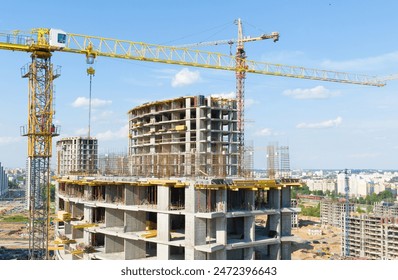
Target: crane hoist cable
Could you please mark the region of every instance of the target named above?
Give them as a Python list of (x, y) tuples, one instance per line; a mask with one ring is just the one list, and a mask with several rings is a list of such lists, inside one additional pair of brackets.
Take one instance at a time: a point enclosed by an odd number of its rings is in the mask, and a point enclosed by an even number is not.
[(90, 140), (91, 135), (91, 113), (92, 95), (92, 78), (95, 74), (95, 70), (93, 67), (89, 67), (88, 69), (87, 67), (87, 76), (88, 74), (90, 79), (89, 86), (89, 100), (88, 117), (88, 140)]

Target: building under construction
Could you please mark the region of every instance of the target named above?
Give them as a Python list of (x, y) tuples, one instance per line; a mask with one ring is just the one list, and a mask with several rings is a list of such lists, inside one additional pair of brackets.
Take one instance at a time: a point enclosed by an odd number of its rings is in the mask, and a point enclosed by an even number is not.
[(267, 146), (267, 169), (268, 177), (273, 179), (276, 178), (291, 178), (290, 162), (289, 151), (289, 146), (280, 146), (276, 143)]
[[(347, 207), (345, 202), (340, 201), (336, 201), (329, 199), (322, 199), (320, 202), (320, 216), (321, 224), (324, 225), (329, 225), (341, 228), (345, 227), (344, 226), (344, 215), (347, 211)], [(349, 206), (348, 212), (354, 212), (354, 204), (350, 202), (348, 208)]]
[(347, 228), (349, 234), (345, 234), (345, 230), (343, 227), (342, 244), (341, 252), (345, 252), (346, 256), (352, 257), (363, 258), (378, 260), (391, 260), (398, 259), (398, 216), (386, 216), (366, 215), (352, 215), (348, 217), (348, 223)]
[(238, 148), (237, 107), (236, 100), (222, 98), (198, 96), (190, 96), (157, 102), (147, 103), (132, 109), (129, 113), (129, 153), (132, 159), (132, 173), (139, 176), (171, 177), (169, 176), (188, 177), (213, 176), (219, 177), (234, 176), (238, 174)]
[[(57, 181), (57, 204), (58, 214), (55, 243), (64, 250), (56, 250), (58, 259), (150, 259), (165, 260), (178, 259), (195, 260), (270, 259), (291, 259), (291, 242), (295, 239), (291, 235), (292, 213), (299, 210), (291, 205), (291, 187), (301, 186), (297, 179), (251, 179), (238, 176), (238, 148), (236, 122), (236, 100), (197, 96), (149, 103), (136, 107), (129, 112), (129, 155), (100, 155), (96, 170), (79, 174), (59, 174)], [(77, 150), (85, 147), (76, 145)]]
[(7, 194), (8, 192), (9, 187), (8, 186), (8, 178), (7, 174), (6, 174), (4, 169), (0, 161), (0, 197)]
[(321, 221), (322, 225), (330, 225), (338, 227), (342, 229), (341, 249), (341, 255), (345, 257), (354, 258), (360, 258), (380, 260), (383, 259), (398, 259), (398, 215), (396, 215), (397, 205), (395, 204), (379, 203), (375, 204), (373, 214), (361, 214), (363, 215), (354, 214), (354, 203), (349, 203), (349, 216), (346, 218), (346, 203), (337, 201), (327, 200), (321, 200)]
[(58, 162), (57, 167), (57, 175), (74, 174), (82, 174), (87, 173), (92, 174), (97, 172), (98, 166), (98, 145), (97, 139), (93, 138), (83, 137), (67, 137), (69, 138), (64, 138), (57, 142), (56, 146), (57, 150), (57, 158)]

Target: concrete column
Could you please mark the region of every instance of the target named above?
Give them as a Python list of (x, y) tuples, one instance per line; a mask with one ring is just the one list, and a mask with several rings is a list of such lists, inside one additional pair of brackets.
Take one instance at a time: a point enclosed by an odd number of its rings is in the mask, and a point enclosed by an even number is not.
[(123, 252), (124, 248), (124, 239), (119, 237), (107, 235), (105, 237), (105, 253), (112, 253), (119, 252)]
[(223, 250), (216, 251), (216, 252), (212, 254), (215, 254), (216, 260), (226, 260), (227, 258), (227, 254), (225, 249)]
[(292, 220), (292, 216), (290, 212), (284, 212), (286, 213), (281, 213), (281, 236), (290, 236), (291, 234)]
[(269, 245), (269, 256), (270, 260), (280, 260), (281, 258), (281, 249), (280, 251), (281, 245), (279, 244), (275, 244), (273, 245)]
[(195, 237), (195, 245), (204, 245), (206, 242), (206, 219), (202, 218), (195, 218), (195, 233), (194, 231)]
[(92, 223), (93, 222), (92, 219), (92, 207), (84, 205), (84, 221), (88, 223)]
[(169, 245), (165, 244), (157, 243), (157, 260), (169, 260), (170, 258), (170, 249)]
[(169, 210), (170, 198), (170, 191), (169, 187), (162, 186), (158, 186), (157, 189), (158, 192), (157, 197), (157, 209), (160, 210), (165, 210), (165, 211)]
[(157, 215), (157, 238), (159, 241), (168, 242), (170, 239), (170, 219), (169, 214), (159, 213)]
[(108, 227), (124, 227), (124, 212), (123, 210), (108, 208), (106, 208), (105, 211), (105, 226)]
[(144, 231), (146, 227), (146, 214), (145, 212), (137, 211), (125, 211), (125, 221), (124, 225), (125, 232)]
[(281, 259), (284, 260), (291, 260), (291, 242), (282, 242), (281, 245)]
[(206, 260), (206, 253), (201, 252), (194, 249), (195, 246), (200, 245), (204, 245), (206, 241), (206, 219), (196, 217), (192, 214), (187, 214), (185, 220), (186, 224), (185, 233), (185, 240), (186, 244), (185, 249), (185, 260)]
[[(194, 249), (195, 246), (200, 245), (204, 245), (206, 238), (206, 219), (200, 218), (195, 217), (195, 213), (200, 209), (204, 211), (206, 205), (205, 204), (206, 200), (204, 191), (199, 191), (195, 190), (194, 185), (192, 184), (185, 188), (185, 212), (186, 210), (185, 219), (185, 260), (206, 260), (206, 253), (201, 252)], [(198, 201), (200, 206), (198, 208)]]
[[(194, 241), (195, 235), (195, 217), (193, 213), (187, 213), (185, 216), (185, 259), (188, 260), (194, 260), (194, 253), (195, 239)], [(186, 202), (186, 208), (193, 207), (193, 205), (191, 205), (187, 204), (187, 199)]]
[[(88, 223), (92, 223), (92, 211), (93, 211), (92, 207), (91, 207), (84, 205), (84, 221)], [(87, 231), (83, 231), (83, 237), (85, 245), (90, 243), (90, 233)]]
[(268, 192), (268, 196), (270, 208), (279, 210), (280, 208), (280, 190), (279, 190), (275, 188), (271, 188)]
[(139, 188), (137, 187), (126, 185), (125, 190), (125, 204), (128, 205), (134, 205), (134, 188)]
[(195, 212), (204, 212), (208, 211), (206, 203), (206, 190), (200, 189), (202, 190), (194, 190), (194, 208)]
[(142, 240), (131, 240), (125, 239), (124, 247), (125, 255), (125, 259), (128, 260), (145, 258), (146, 256), (146, 242)]
[(281, 191), (281, 201), (282, 203), (281, 208), (286, 208), (291, 207), (291, 187), (290, 187), (286, 186), (288, 187), (283, 187)]

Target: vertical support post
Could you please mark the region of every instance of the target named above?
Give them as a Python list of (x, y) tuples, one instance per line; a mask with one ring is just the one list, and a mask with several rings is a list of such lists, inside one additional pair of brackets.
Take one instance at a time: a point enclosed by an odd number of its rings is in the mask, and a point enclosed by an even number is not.
[(50, 185), (50, 159), (52, 155), (52, 137), (57, 135), (53, 125), (53, 80), (58, 75), (54, 75), (52, 65), (50, 60), (51, 52), (38, 51), (31, 54), (32, 62), (29, 67), (29, 71), (22, 77), (29, 78), (29, 90), (28, 125), (27, 130), (23, 135), (28, 137), (28, 176), (27, 180), (28, 186), (29, 229), (29, 259), (33, 260), (38, 259), (49, 259), (48, 244), (49, 227)]
[(246, 73), (247, 66), (246, 63), (246, 56), (244, 48), (242, 24), (240, 19), (237, 20), (238, 30), (238, 37), (237, 48), (235, 57), (236, 65), (236, 88), (237, 110), (238, 140), (239, 144), (238, 151), (238, 176), (245, 176), (245, 170), (244, 166), (245, 160), (245, 155), (244, 132), (244, 114), (245, 110), (244, 105), (244, 93)]

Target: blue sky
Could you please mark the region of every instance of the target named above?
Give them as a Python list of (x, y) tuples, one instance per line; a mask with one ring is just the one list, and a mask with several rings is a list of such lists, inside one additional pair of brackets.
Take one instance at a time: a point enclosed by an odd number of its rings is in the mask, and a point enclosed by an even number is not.
[[(2, 14), (0, 18), (0, 31), (23, 30), (39, 27), (59, 28), (66, 32), (166, 45), (174, 45), (237, 38), (237, 29), (234, 20), (241, 17), (245, 35), (255, 36), (276, 31), (280, 33), (280, 39), (276, 44), (269, 40), (246, 43), (247, 57), (252, 60), (372, 75), (383, 76), (398, 73), (398, 36), (396, 31), (398, 2), (394, 1), (228, 1), (115, 1), (106, 5), (89, 1), (66, 1), (55, 6), (53, 1), (24, 1), (24, 4), (2, 3)], [(398, 137), (398, 81), (390, 81), (382, 88), (250, 74), (246, 78), (246, 141), (255, 144), (255, 168), (266, 168), (265, 147), (270, 143), (277, 142), (281, 145), (290, 145), (291, 168), (360, 168), (397, 169)], [(98, 57), (95, 64), (96, 74), (93, 81), (92, 135), (98, 137), (101, 151), (127, 151), (127, 111), (145, 102), (188, 95), (235, 94), (235, 76), (233, 72)], [(24, 167), (27, 149), (26, 138), (21, 137), (19, 127), (27, 123), (27, 108), (28, 80), (20, 78), (20, 68), (30, 62), (29, 54), (0, 50), (0, 162), (7, 167)], [(62, 76), (55, 81), (55, 123), (61, 126), (61, 137), (86, 135), (88, 119), (87, 99), (89, 92), (89, 79), (86, 73), (85, 56), (58, 52), (52, 56), (52, 64), (62, 66)], [(229, 54), (229, 45), (207, 47), (207, 50)]]

